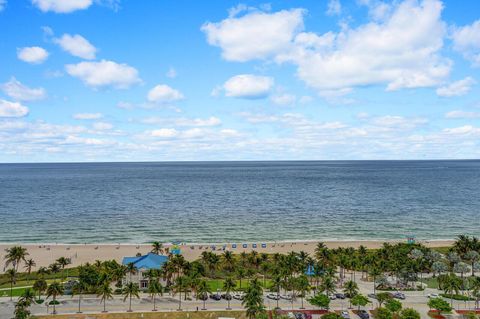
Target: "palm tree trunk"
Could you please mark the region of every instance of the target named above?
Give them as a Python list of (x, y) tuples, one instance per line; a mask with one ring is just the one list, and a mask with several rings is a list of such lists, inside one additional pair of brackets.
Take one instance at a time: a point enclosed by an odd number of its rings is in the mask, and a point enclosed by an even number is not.
[(81, 295), (79, 295), (78, 306), (78, 312), (76, 313), (81, 313)]
[(104, 308), (103, 312), (107, 312), (106, 309), (106, 299), (104, 299)]
[(132, 312), (131, 303), (132, 297), (130, 293), (129, 302), (129, 312)]
[(11, 281), (10, 290), (10, 301), (12, 301), (13, 297), (13, 281)]
[(56, 297), (54, 294), (53, 299), (53, 314), (56, 314)]

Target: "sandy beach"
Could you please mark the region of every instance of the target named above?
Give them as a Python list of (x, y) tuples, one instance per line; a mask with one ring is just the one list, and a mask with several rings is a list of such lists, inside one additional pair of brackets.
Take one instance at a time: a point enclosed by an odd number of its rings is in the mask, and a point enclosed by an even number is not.
[[(137, 253), (144, 254), (151, 250), (151, 245), (147, 244), (32, 244), (19, 244), (28, 250), (29, 255), (36, 263), (36, 268), (47, 266), (60, 257), (66, 257), (71, 259), (72, 263), (69, 267), (74, 267), (88, 262), (92, 263), (96, 260), (110, 260), (114, 259), (120, 262), (126, 256), (135, 256)], [(304, 251), (312, 255), (319, 241), (287, 241), (285, 242), (270, 242), (226, 244), (182, 244), (178, 246), (186, 259), (190, 261), (197, 259), (203, 251), (211, 251), (220, 254), (225, 250), (230, 250), (235, 253), (248, 252), (255, 250), (261, 253), (287, 253), (293, 251)], [(361, 240), (357, 241), (323, 241), (328, 248), (349, 247), (357, 248), (362, 245), (370, 249), (380, 248), (385, 241)], [(454, 242), (451, 240), (436, 240), (434, 241), (418, 241), (428, 247), (442, 247), (449, 246)], [(4, 261), (5, 249), (16, 244), (0, 244), (0, 260)], [(406, 242), (399, 240), (390, 240), (389, 243)], [(164, 246), (171, 249), (173, 244), (165, 244)], [(4, 271), (2, 266), (0, 272)]]

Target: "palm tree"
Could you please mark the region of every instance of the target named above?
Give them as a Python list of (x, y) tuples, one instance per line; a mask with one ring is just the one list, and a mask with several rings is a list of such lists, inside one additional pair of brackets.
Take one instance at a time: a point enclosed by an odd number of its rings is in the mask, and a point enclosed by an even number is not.
[(101, 297), (101, 302), (103, 302), (104, 307), (103, 312), (105, 313), (107, 312), (106, 307), (106, 300), (111, 299), (113, 299), (113, 295), (112, 294), (113, 292), (109, 282), (107, 281), (105, 281), (98, 287), (97, 292), (97, 297)]
[(443, 289), (445, 293), (450, 295), (450, 302), (452, 306), (453, 300), (453, 293), (458, 294), (462, 287), (462, 280), (452, 273), (446, 277), (444, 282), (443, 283)]
[(48, 268), (41, 266), (43, 267), (40, 267), (37, 271), (37, 275), (39, 275), (41, 279), (42, 278), (49, 273), (49, 272)]
[(29, 255), (26, 248), (19, 246), (14, 246), (6, 249), (5, 262), (5, 267), (8, 267), (11, 263), (17, 272), (18, 270), (19, 265), (22, 260), (25, 261), (27, 256)]
[(186, 276), (180, 276), (176, 278), (174, 286), (172, 287), (174, 292), (179, 294), (179, 307), (177, 310), (181, 311), (182, 310), (181, 306), (182, 292), (187, 289), (188, 284), (188, 280)]
[(332, 276), (331, 276), (328, 275), (324, 277), (321, 284), (320, 285), (320, 292), (322, 292), (329, 296), (333, 293), (335, 292), (335, 284)]
[(280, 290), (281, 287), (283, 283), (282, 277), (279, 275), (275, 275), (272, 280), (272, 288), (274, 288), (277, 293), (276, 304), (276, 308), (279, 308)]
[(228, 304), (226, 309), (228, 310), (232, 309), (230, 307), (230, 301), (231, 299), (230, 292), (235, 290), (236, 286), (236, 284), (235, 280), (231, 277), (227, 277), (224, 282), (223, 285), (223, 290), (225, 291)]
[(126, 270), (129, 275), (130, 282), (131, 280), (132, 282), (132, 275), (136, 274), (137, 272), (137, 268), (134, 263), (131, 262), (126, 265)]
[(308, 279), (306, 275), (301, 275), (301, 276), (297, 278), (296, 283), (297, 289), (301, 294), (301, 308), (299, 309), (304, 309), (304, 298), (306, 295), (306, 294), (310, 289), (310, 287)]
[[(61, 257), (57, 259), (56, 262), (58, 265), (59, 266), (61, 267), (62, 271), (66, 268), (65, 267), (71, 264), (71, 258)], [(68, 270), (67, 272), (67, 278), (68, 276)], [(62, 275), (63, 277), (63, 274)]]
[(152, 299), (153, 303), (153, 311), (157, 311), (156, 306), (156, 298), (154, 298), (158, 295), (163, 295), (163, 286), (156, 280), (154, 280), (150, 282), (148, 288), (148, 292), (150, 295)]
[(241, 267), (239, 267), (236, 274), (239, 281), (239, 287), (241, 290), (242, 286), (242, 279), (245, 278), (246, 274), (246, 272), (245, 268)]
[(76, 295), (78, 295), (78, 309), (77, 313), (82, 313), (81, 310), (81, 301), (83, 293), (87, 290), (87, 286), (83, 280), (76, 281), (72, 288), (72, 298)]
[(480, 292), (480, 277), (474, 277), (474, 278), (471, 283), (472, 296), (475, 298), (475, 308), (479, 308)]
[(245, 296), (242, 302), (242, 304), (246, 309), (247, 316), (251, 319), (256, 318), (259, 314), (264, 313), (265, 309), (263, 302), (263, 289), (259, 283), (257, 277), (251, 280), (250, 284), (246, 290)]
[(198, 285), (197, 288), (197, 295), (202, 296), (203, 303), (203, 307), (202, 310), (206, 310), (206, 298), (208, 298), (208, 294), (211, 293), (211, 290), (206, 280), (201, 280)]
[(35, 293), (33, 289), (31, 288), (26, 288), (17, 301), (22, 303), (28, 307), (34, 302), (35, 298)]
[(157, 241), (156, 241), (152, 243), (152, 248), (151, 252), (156, 254), (159, 255), (164, 253), (164, 249), (163, 244)]
[[(59, 272), (60, 270), (60, 266), (59, 264), (55, 262), (50, 265), (49, 265), (48, 269), (49, 267), (49, 272), (53, 274), (55, 274)], [(56, 278), (56, 276), (53, 277)]]
[(32, 288), (36, 291), (38, 292), (38, 298), (40, 301), (42, 292), (46, 290), (47, 288), (47, 282), (43, 279), (39, 279), (35, 281)]
[(226, 250), (222, 256), (223, 258), (223, 262), (225, 270), (229, 271), (227, 272), (232, 272), (234, 268), (235, 264), (235, 260), (233, 256), (233, 252), (231, 251)]
[(10, 285), (10, 300), (12, 300), (13, 296), (13, 286), (16, 282), (16, 280), (17, 272), (15, 268), (11, 268), (6, 271), (6, 273), (9, 279)]
[(139, 295), (139, 285), (136, 283), (130, 282), (126, 284), (126, 285), (123, 289), (123, 293), (124, 297), (123, 301), (125, 302), (126, 299), (129, 298), (129, 308), (128, 312), (132, 312), (131, 304), (132, 298), (133, 297), (140, 298)]
[(63, 285), (56, 281), (55, 281), (49, 285), (46, 292), (47, 294), (47, 299), (50, 297), (52, 297), (53, 310), (52, 314), (56, 314), (56, 298), (58, 295), (62, 295), (64, 290), (63, 289)]
[(370, 269), (369, 274), (369, 275), (373, 277), (373, 292), (375, 295), (376, 291), (376, 281), (377, 277), (381, 275), (382, 273), (379, 268), (375, 265)]
[(28, 277), (27, 275), (27, 280), (31, 273), (33, 267), (37, 266), (36, 265), (35, 261), (33, 259), (29, 259), (25, 261), (25, 265), (24, 267), (27, 271)]
[(344, 289), (344, 293), (346, 294), (350, 301), (350, 309), (352, 306), (351, 299), (356, 295), (357, 295), (359, 290), (358, 285), (355, 281), (350, 280), (345, 283)]

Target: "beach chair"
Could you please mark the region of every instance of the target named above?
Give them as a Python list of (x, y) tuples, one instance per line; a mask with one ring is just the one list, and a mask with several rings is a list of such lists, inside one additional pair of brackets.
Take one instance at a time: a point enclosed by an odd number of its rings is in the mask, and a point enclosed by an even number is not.
[(267, 248), (267, 245), (264, 243), (262, 243), (261, 246), (263, 248)]
[(232, 249), (236, 249), (237, 248), (237, 244), (232, 244)]
[(257, 244), (252, 244), (252, 248), (255, 248), (253, 249), (257, 248)]
[(243, 244), (242, 247), (244, 248), (248, 248), (248, 244)]

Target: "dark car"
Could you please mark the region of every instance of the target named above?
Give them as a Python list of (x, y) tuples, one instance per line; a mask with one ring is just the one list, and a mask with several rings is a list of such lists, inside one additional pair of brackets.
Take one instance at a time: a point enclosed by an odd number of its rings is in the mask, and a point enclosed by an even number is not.
[(227, 294), (225, 293), (221, 295), (221, 298), (226, 300), (230, 300), (232, 299), (232, 295), (231, 294)]
[(206, 294), (197, 295), (197, 297), (198, 299), (203, 301), (208, 299), (208, 295), (205, 293)]
[(220, 294), (211, 294), (210, 297), (212, 299), (218, 301), (222, 299)]
[(336, 298), (338, 299), (342, 299), (342, 300), (346, 298), (345, 294), (341, 293), (335, 293)]
[(404, 300), (406, 298), (404, 294), (399, 292), (395, 292), (391, 294), (392, 297), (398, 299)]
[(357, 315), (362, 319), (368, 319), (370, 318), (368, 312), (365, 310), (362, 310), (358, 311)]

